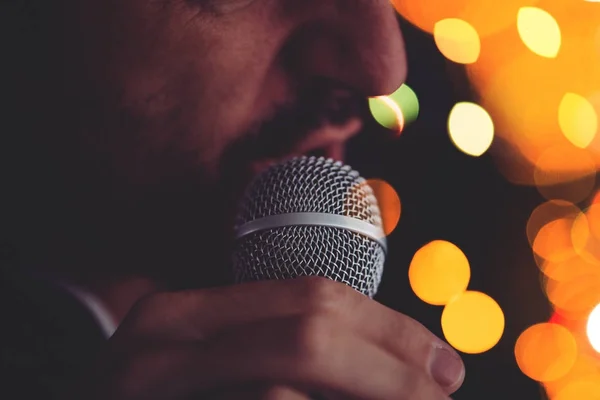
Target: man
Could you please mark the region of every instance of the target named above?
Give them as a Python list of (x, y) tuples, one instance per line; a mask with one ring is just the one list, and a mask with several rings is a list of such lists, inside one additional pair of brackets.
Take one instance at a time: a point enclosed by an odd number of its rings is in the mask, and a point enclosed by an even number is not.
[(236, 200), (247, 181), (270, 163), (298, 154), (317, 154), (342, 159), (344, 142), (360, 131), (365, 97), (394, 92), (406, 77), (404, 51), (394, 12), (387, 0), (10, 0), (3, 2), (4, 96), (11, 101), (3, 117), (9, 128), (4, 133), (7, 167), (5, 233), (17, 250), (16, 260), (4, 269), (3, 388), (9, 398), (147, 399), (232, 398), (302, 399), (306, 398), (443, 400), (461, 385), (465, 370), (458, 356), (444, 343), (414, 321), (360, 295), (344, 285), (320, 278), (230, 286), (228, 262), (231, 224)]

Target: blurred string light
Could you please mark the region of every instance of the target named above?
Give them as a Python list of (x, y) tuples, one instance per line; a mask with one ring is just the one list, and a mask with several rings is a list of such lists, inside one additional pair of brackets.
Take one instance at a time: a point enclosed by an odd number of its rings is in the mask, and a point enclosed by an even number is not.
[(476, 62), (479, 57), (481, 46), (479, 36), (477, 32), (468, 22), (455, 18), (449, 18), (437, 22), (434, 27), (434, 38), (437, 46), (441, 53), (448, 59), (457, 63), (468, 64)]
[(561, 46), (561, 33), (560, 28), (554, 17), (546, 11), (542, 9), (534, 7), (523, 7), (518, 11), (517, 25), (519, 34), (524, 43), (532, 52), (543, 57), (556, 58)]
[(416, 295), (426, 303), (434, 305), (445, 305), (466, 290), (471, 276), (470, 267), (467, 257), (456, 245), (446, 241), (436, 240), (427, 244), (416, 252), (409, 266), (409, 282)]
[(441, 320), (443, 332), (446, 339), (454, 348), (465, 353), (474, 354), (486, 352), (496, 345), (503, 335), (505, 324), (505, 318), (502, 310), (496, 301), (484, 293), (473, 291), (466, 291), (451, 300), (444, 308)]
[(393, 131), (402, 132), (405, 126), (413, 122), (418, 118), (419, 112), (419, 101), (414, 91), (408, 85), (404, 84), (391, 95), (374, 97), (369, 99), (369, 104), (372, 115), (377, 122), (384, 127)]
[(455, 105), (450, 114), (448, 124), (449, 133), (452, 140), (456, 147), (465, 153), (472, 156), (480, 156), (488, 150), (492, 143), (494, 138), (494, 124), (489, 114), (480, 106), (476, 104), (467, 102), (462, 102)]

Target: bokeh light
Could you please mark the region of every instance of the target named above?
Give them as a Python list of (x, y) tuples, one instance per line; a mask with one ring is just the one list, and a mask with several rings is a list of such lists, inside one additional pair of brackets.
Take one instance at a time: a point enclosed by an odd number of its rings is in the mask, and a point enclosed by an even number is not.
[(483, 293), (474, 291), (466, 291), (453, 299), (446, 305), (443, 311), (441, 320), (443, 332), (446, 339), (454, 348), (465, 353), (476, 354), (488, 351), (498, 343), (504, 333), (505, 321), (503, 311), (495, 300)]
[(404, 84), (401, 87), (389, 96), (378, 96), (369, 99), (369, 105), (371, 113), (374, 118), (379, 124), (388, 129), (398, 132), (402, 132), (405, 126), (413, 122), (418, 118), (419, 112), (419, 102), (416, 93), (408, 85)]
[(437, 46), (441, 53), (448, 59), (457, 63), (467, 64), (476, 62), (479, 57), (481, 49), (481, 45), (478, 33), (468, 22), (455, 18), (450, 18), (439, 21), (435, 24), (434, 31), (434, 38)]
[(598, 117), (592, 104), (584, 97), (574, 93), (566, 93), (559, 106), (559, 123), (562, 131), (566, 138), (574, 145), (580, 148), (584, 148), (588, 147), (595, 137), (598, 129)]
[(539, 256), (547, 260), (555, 262), (562, 262), (574, 257), (576, 254), (571, 237), (571, 230), (574, 219), (568, 218), (561, 218), (550, 222), (543, 226), (539, 231), (533, 243), (533, 251)]
[(392, 4), (401, 15), (410, 22), (426, 32), (433, 33), (435, 25), (438, 21), (449, 18), (459, 18), (468, 22), (478, 31), (480, 35), (485, 37), (505, 29), (515, 22), (517, 13), (520, 7), (535, 5), (539, 0), (505, 0), (501, 2), (490, 0), (457, 0), (453, 1), (443, 0), (423, 0), (419, 1), (409, 0), (392, 0)]
[[(600, 366), (595, 356), (591, 356), (580, 351), (574, 364), (565, 375), (558, 379), (548, 382), (544, 382), (544, 386), (550, 399), (555, 400), (560, 392), (561, 392), (574, 382), (598, 381), (600, 372)], [(579, 400), (586, 399), (586, 397), (578, 397), (572, 398), (566, 397), (569, 392), (562, 393), (562, 395), (565, 400)]]
[(402, 132), (405, 123), (404, 118), (401, 108), (388, 96), (377, 96), (379, 97), (369, 98), (369, 104), (370, 110), (373, 117), (379, 124), (388, 129), (399, 132)]
[(515, 357), (518, 365), (522, 372), (532, 379), (542, 382), (546, 382), (553, 381), (560, 378), (568, 373), (575, 363), (577, 356), (577, 345), (574, 337), (568, 329), (560, 325), (552, 323), (543, 323), (531, 326), (520, 335), (515, 346)]
[(476, 104), (467, 102), (462, 102), (455, 105), (450, 114), (448, 124), (450, 136), (455, 146), (465, 153), (472, 156), (479, 156), (486, 152), (492, 144), (494, 137), (494, 124), (489, 114), (480, 106)]
[(577, 275), (560, 281), (547, 278), (545, 290), (548, 298), (558, 313), (570, 319), (585, 319), (597, 304), (600, 304), (600, 271), (594, 271), (590, 273)]
[(542, 227), (555, 220), (562, 218), (576, 218), (581, 212), (580, 208), (570, 202), (562, 200), (550, 200), (536, 207), (529, 217), (526, 228), (527, 235), (530, 245), (533, 245), (534, 241)]
[(593, 377), (588, 377), (585, 380), (572, 382), (567, 385), (555, 396), (553, 400), (600, 400), (600, 374), (597, 374)]
[(551, 14), (544, 10), (536, 7), (522, 7), (518, 13), (517, 26), (519, 34), (523, 42), (530, 50), (536, 54), (544, 57), (553, 58), (557, 56), (561, 46), (561, 33), (560, 28), (557, 22)]
[(588, 320), (586, 328), (588, 338), (592, 347), (600, 354), (600, 302), (590, 314)]
[(388, 182), (378, 179), (370, 179), (366, 182), (373, 190), (375, 197), (377, 198), (382, 217), (383, 227), (385, 235), (390, 235), (396, 228), (400, 219), (401, 213), (401, 201), (395, 189)]
[(445, 305), (453, 298), (464, 292), (468, 286), (471, 274), (469, 262), (464, 253), (455, 245), (447, 241), (437, 240), (427, 244), (416, 252), (409, 266), (409, 280), (413, 291), (420, 299), (429, 304), (436, 305)]
[(596, 164), (588, 152), (570, 145), (568, 146), (553, 146), (544, 151), (536, 161), (534, 175), (534, 180), (540, 193), (547, 199), (562, 199), (577, 203), (585, 199), (591, 195), (594, 189), (596, 181)]

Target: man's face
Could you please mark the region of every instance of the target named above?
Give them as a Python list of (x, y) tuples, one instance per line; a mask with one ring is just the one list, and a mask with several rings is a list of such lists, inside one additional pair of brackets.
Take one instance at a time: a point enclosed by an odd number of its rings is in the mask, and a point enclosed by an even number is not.
[[(115, 248), (137, 254), (161, 250), (172, 265), (180, 261), (196, 265), (193, 255), (201, 244), (220, 246), (217, 223), (228, 226), (230, 214), (220, 193), (237, 191), (249, 177), (269, 163), (292, 155), (312, 153), (342, 159), (344, 142), (362, 128), (359, 110), (366, 97), (392, 93), (402, 84), (406, 73), (404, 50), (395, 14), (388, 0), (61, 0), (52, 6), (64, 6), (57, 24), (56, 48), (49, 62), (59, 74), (51, 79), (51, 97), (42, 104), (62, 126), (51, 133), (62, 136), (61, 129), (72, 134), (62, 141), (80, 159), (105, 175), (117, 177), (120, 185), (107, 186), (73, 206), (85, 204), (78, 230), (99, 225), (98, 232), (81, 241), (102, 243), (121, 242)], [(97, 183), (85, 168), (62, 161), (79, 175), (78, 182), (88, 189)], [(115, 187), (144, 188), (138, 198), (127, 202), (120, 193), (110, 194)], [(61, 143), (59, 136), (51, 136), (49, 141)], [(108, 255), (106, 246), (97, 251)], [(154, 254), (151, 259), (165, 261)]]
[(84, 71), (83, 80), (72, 81), (78, 104), (89, 103), (82, 128), (95, 146), (108, 153), (120, 172), (135, 181), (149, 182), (171, 178), (189, 170), (200, 170), (211, 179), (219, 179), (227, 162), (242, 165), (251, 161), (259, 162), (314, 151), (341, 159), (343, 142), (359, 130), (358, 108), (362, 99), (369, 95), (389, 94), (399, 87), (405, 76), (404, 52), (396, 19), (389, 0), (86, 0), (73, 2), (73, 35), (80, 43), (81, 57), (73, 59), (74, 76)]

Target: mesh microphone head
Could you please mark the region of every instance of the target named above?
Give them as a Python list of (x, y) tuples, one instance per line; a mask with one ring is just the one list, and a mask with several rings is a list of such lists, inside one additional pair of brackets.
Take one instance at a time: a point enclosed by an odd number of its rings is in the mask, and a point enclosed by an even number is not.
[[(378, 204), (371, 188), (357, 172), (339, 162), (329, 159), (310, 157), (299, 157), (274, 166), (257, 177), (247, 189), (240, 205), (236, 221), (237, 238), (233, 255), (234, 274), (237, 282), (276, 279), (287, 279), (311, 275), (326, 277), (349, 285), (367, 296), (372, 297), (376, 294), (382, 275), (385, 258), (385, 238)], [(336, 220), (342, 220), (343, 224), (332, 224), (324, 220), (331, 216)], [(352, 228), (354, 221), (369, 229), (363, 231)], [(290, 216), (302, 217), (300, 223), (289, 220)], [(309, 216), (313, 220), (304, 220), (303, 216)], [(346, 227), (344, 221), (349, 221), (350, 228)], [(377, 235), (369, 234), (373, 230)]]

